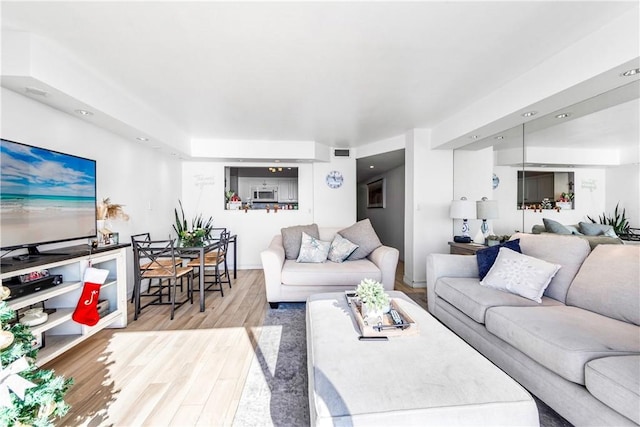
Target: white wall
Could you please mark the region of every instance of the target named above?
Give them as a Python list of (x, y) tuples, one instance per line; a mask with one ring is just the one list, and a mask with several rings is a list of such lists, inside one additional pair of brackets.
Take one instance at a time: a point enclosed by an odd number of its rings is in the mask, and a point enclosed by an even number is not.
[[(454, 191), (453, 198), (455, 201), (465, 196), (468, 200), (475, 201), (481, 200), (483, 196), (493, 201), (492, 181), (493, 169), (493, 148), (489, 147), (484, 149), (474, 151), (464, 150), (455, 150), (453, 154), (454, 163), (453, 180)], [(470, 235), (473, 240), (481, 226), (481, 220), (469, 219), (468, 222), (470, 229)], [(453, 225), (452, 236), (461, 234), (462, 220), (453, 220)], [(453, 240), (451, 236), (449, 241)]]
[(426, 256), (430, 253), (449, 253), (448, 242), (451, 238), (452, 223), (449, 217), (449, 208), (453, 195), (453, 150), (431, 150), (431, 132), (426, 129), (414, 129), (405, 135), (406, 139), (405, 165), (406, 169), (405, 254), (405, 273), (404, 282), (414, 287), (426, 287)]
[(635, 164), (625, 165), (614, 168), (606, 169), (606, 199), (605, 208), (608, 216), (613, 214), (616, 204), (619, 204), (619, 210), (625, 209), (625, 215), (629, 220), (631, 228), (640, 228), (640, 164)]
[[(313, 176), (311, 177), (313, 185), (313, 211), (314, 220), (319, 226), (338, 227), (352, 225), (356, 219), (356, 200), (357, 194), (356, 171), (356, 160), (352, 157), (331, 157), (330, 162), (313, 162)], [(338, 188), (330, 188), (326, 183), (326, 177), (329, 171), (340, 171), (344, 178), (343, 185)]]
[[(334, 158), (329, 163), (276, 163), (283, 167), (289, 166), (298, 167), (298, 190), (299, 210), (272, 210), (268, 213), (264, 210), (237, 211), (224, 209), (224, 166), (241, 167), (261, 166), (267, 167), (272, 164), (263, 163), (208, 161), (189, 161), (182, 164), (182, 201), (188, 221), (195, 215), (202, 213), (205, 218), (213, 217), (215, 227), (225, 227), (238, 236), (238, 269), (261, 269), (260, 252), (267, 248), (274, 235), (279, 234), (281, 228), (296, 225), (316, 223), (321, 227), (347, 227), (355, 222), (356, 208), (355, 160), (350, 158)], [(330, 189), (325, 182), (326, 174), (332, 170), (338, 170), (344, 175), (344, 185), (337, 189)]]
[[(96, 160), (97, 164), (97, 199), (110, 197), (112, 202), (125, 205), (124, 210), (130, 217), (129, 222), (113, 221), (110, 228), (120, 233), (120, 242), (129, 242), (131, 234), (150, 232), (153, 238), (167, 238), (172, 229), (173, 211), (181, 192), (181, 168), (179, 160), (120, 137), (75, 117), (52, 108), (9, 90), (1, 88), (2, 118), (0, 132), (3, 138)], [(133, 283), (132, 265), (128, 262), (128, 286), (130, 291)], [(87, 243), (82, 241), (59, 244), (50, 248)]]
[(500, 218), (492, 221), (493, 225), (494, 233), (498, 235), (511, 235), (518, 231), (523, 231), (523, 212), (517, 208), (517, 172), (522, 168), (506, 166), (494, 166), (494, 172), (499, 180), (498, 187), (493, 192), (493, 198), (499, 202), (499, 208)]
[(403, 165), (383, 174), (372, 178), (370, 182), (381, 178), (385, 178), (385, 195), (386, 203), (384, 209), (376, 208), (367, 209), (367, 186), (365, 182), (358, 185), (358, 213), (357, 220), (369, 218), (381, 241), (385, 245), (399, 249), (399, 259), (404, 261), (404, 235), (405, 193), (405, 166)]

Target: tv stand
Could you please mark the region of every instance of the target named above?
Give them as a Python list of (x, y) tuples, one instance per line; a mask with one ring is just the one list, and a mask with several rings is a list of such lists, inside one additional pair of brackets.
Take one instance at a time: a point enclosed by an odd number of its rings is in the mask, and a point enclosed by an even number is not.
[[(54, 256), (63, 255), (61, 256), (67, 255), (66, 253), (50, 252), (40, 252), (37, 246), (30, 246), (26, 249), (28, 249), (27, 259), (31, 259), (31, 257), (35, 258), (43, 256)], [(19, 255), (16, 257), (14, 257), (14, 259), (25, 256), (26, 255)]]
[[(8, 261), (11, 265), (7, 267), (3, 259), (1, 277), (3, 284), (15, 283), (19, 276), (48, 269), (50, 276), (62, 274), (62, 283), (27, 295), (9, 299), (5, 302), (15, 311), (44, 304), (45, 309), (56, 309), (49, 316), (46, 323), (31, 327), (32, 334), (45, 345), (38, 352), (36, 363), (39, 367), (75, 346), (97, 332), (105, 328), (123, 328), (127, 326), (127, 286), (126, 251), (128, 244), (100, 248), (90, 253), (86, 245), (61, 249), (66, 255), (38, 257), (24, 261)], [(106, 300), (110, 303), (108, 312), (102, 315), (98, 323), (91, 327), (77, 323), (71, 318), (83, 290), (83, 278), (85, 271), (89, 266), (109, 270), (108, 278), (100, 288), (99, 300)]]

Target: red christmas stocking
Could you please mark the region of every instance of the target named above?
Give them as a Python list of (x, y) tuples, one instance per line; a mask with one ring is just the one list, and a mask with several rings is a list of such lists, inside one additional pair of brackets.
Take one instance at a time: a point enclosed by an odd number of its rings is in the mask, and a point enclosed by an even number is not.
[(84, 287), (76, 308), (72, 316), (72, 319), (77, 322), (85, 325), (92, 326), (98, 323), (100, 317), (99, 316), (97, 308), (98, 299), (101, 285), (89, 282), (85, 282)]
[(101, 284), (105, 283), (109, 273), (109, 270), (94, 268), (89, 266), (85, 271), (84, 276), (84, 287), (76, 308), (72, 316), (73, 321), (90, 326), (94, 325), (99, 321), (99, 317), (97, 309), (98, 300)]

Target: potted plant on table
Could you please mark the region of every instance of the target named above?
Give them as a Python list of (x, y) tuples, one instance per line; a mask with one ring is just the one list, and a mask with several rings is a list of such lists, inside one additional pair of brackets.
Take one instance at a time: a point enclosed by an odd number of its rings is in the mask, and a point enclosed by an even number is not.
[(213, 227), (213, 220), (211, 216), (205, 221), (201, 214), (198, 215), (192, 219), (190, 228), (185, 217), (184, 211), (180, 200), (179, 199), (180, 213), (179, 215), (177, 208), (174, 209), (175, 219), (175, 223), (173, 227), (184, 246), (202, 246), (204, 240), (210, 238)]
[(388, 294), (386, 293), (382, 284), (372, 279), (366, 279), (362, 280), (356, 288), (356, 292), (362, 303), (361, 307), (363, 319), (376, 319), (381, 318), (384, 313), (389, 311), (390, 298)]

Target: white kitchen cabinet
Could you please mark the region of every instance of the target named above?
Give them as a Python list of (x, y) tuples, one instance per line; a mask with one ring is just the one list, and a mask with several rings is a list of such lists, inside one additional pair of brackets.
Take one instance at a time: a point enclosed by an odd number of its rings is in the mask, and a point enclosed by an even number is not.
[(298, 198), (298, 180), (294, 178), (292, 179), (286, 178), (280, 179), (279, 188), (278, 203), (288, 203), (297, 202)]

